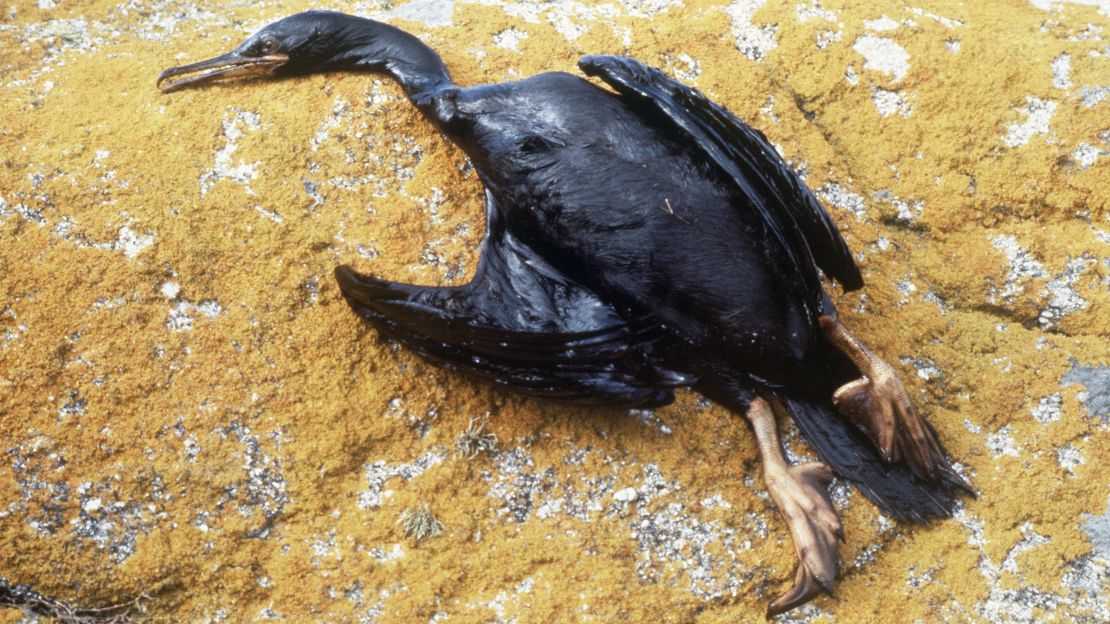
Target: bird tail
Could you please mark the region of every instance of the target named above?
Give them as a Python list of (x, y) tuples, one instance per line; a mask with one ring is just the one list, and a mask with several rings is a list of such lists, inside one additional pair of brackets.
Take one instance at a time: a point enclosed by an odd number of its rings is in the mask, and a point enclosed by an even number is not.
[(841, 416), (831, 402), (807, 398), (797, 398), (778, 395), (778, 399), (789, 412), (793, 420), (822, 460), (839, 475), (849, 481), (886, 513), (897, 520), (927, 523), (931, 518), (951, 516), (961, 493), (975, 496), (974, 492), (949, 464), (940, 465), (936, 481), (928, 481), (915, 476), (905, 464), (886, 465), (871, 440), (860, 430)]

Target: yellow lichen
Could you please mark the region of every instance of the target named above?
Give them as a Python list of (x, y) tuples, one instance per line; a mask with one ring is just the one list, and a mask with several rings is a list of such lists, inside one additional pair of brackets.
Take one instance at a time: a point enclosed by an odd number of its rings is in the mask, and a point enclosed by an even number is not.
[[(150, 614), (178, 620), (255, 619), (277, 612), (293, 620), (344, 621), (374, 613), (378, 622), (449, 621), (754, 621), (793, 575), (794, 548), (763, 492), (753, 439), (739, 418), (684, 392), (674, 406), (636, 417), (525, 400), (444, 372), (377, 338), (343, 303), (330, 272), (340, 262), (388, 279), (433, 284), (464, 283), (474, 269), (484, 210), (480, 185), (461, 152), (429, 126), (388, 79), (352, 73), (236, 83), (163, 95), (153, 85), (160, 69), (231, 49), (251, 30), (311, 3), (220, 3), (187, 12), (168, 2), (128, 8), (105, 0), (73, 3), (21, 1), (0, 8), (0, 502), (0, 577), (72, 604), (99, 607), (148, 593)], [(1031, 616), (1095, 622), (1107, 596), (1088, 596), (1066, 580), (1094, 556), (1083, 516), (1106, 514), (1106, 425), (1084, 405), (1086, 387), (1061, 381), (1076, 364), (1110, 367), (1110, 218), (1105, 190), (1110, 184), (1110, 96), (1088, 106), (1110, 83), (1109, 18), (1094, 6), (932, 2), (920, 9), (889, 1), (687, 2), (531, 3), (531, 7), (457, 2), (446, 27), (389, 18), (437, 48), (460, 85), (496, 82), (550, 70), (575, 71), (581, 53), (626, 53), (677, 74), (764, 131), (825, 201), (860, 260), (868, 288), (836, 299), (848, 323), (877, 351), (896, 361), (944, 443), (981, 493), (957, 518), (924, 528), (889, 524), (855, 492), (837, 501), (846, 530), (837, 599), (820, 598), (802, 614), (814, 621), (906, 621), (1019, 619), (1020, 589), (1056, 611)], [(471, 463), (451, 455), (454, 436), (486, 411), (501, 450)], [(872, 68), (854, 45), (867, 36), (891, 40), (909, 56), (904, 78)], [(401, 510), (432, 503), (444, 535), (415, 544), (393, 523)], [(757, 61), (737, 48), (751, 32), (774, 41)], [(1053, 62), (1068, 54), (1066, 81), (1054, 75)], [(494, 41), (512, 27), (517, 49)]]

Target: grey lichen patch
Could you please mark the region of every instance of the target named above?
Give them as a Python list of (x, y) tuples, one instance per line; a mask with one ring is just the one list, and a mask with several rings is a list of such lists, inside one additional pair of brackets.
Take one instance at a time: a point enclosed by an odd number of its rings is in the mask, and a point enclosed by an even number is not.
[(262, 128), (260, 114), (229, 106), (221, 123), (221, 133), (226, 143), (215, 153), (213, 168), (202, 174), (199, 179), (200, 196), (204, 197), (220, 180), (228, 180), (242, 185), (249, 195), (255, 195), (249, 183), (257, 178), (258, 161), (250, 163), (240, 160), (233, 163), (233, 155), (238, 149), (238, 143), (247, 131), (256, 132)]
[(767, 0), (734, 0), (725, 10), (731, 22), (732, 35), (735, 39), (736, 48), (745, 56), (751, 60), (758, 61), (777, 46), (776, 34), (778, 25), (770, 24), (757, 25), (752, 22), (753, 15), (765, 4)]
[[(814, 0), (810, 5), (798, 4), (795, 9), (796, 15), (799, 22), (805, 22), (811, 20), (820, 20), (824, 22), (826, 27), (819, 29), (815, 36), (816, 47), (822, 50), (827, 48), (832, 44), (843, 39), (843, 30), (840, 26), (837, 13), (821, 6), (820, 2)], [(830, 26), (836, 25), (835, 29)]]
[(74, 544), (83, 546), (89, 544), (104, 552), (116, 563), (121, 563), (134, 553), (138, 536), (150, 532), (165, 515), (161, 508), (170, 498), (159, 475), (146, 467), (137, 471), (139, 496), (125, 494), (121, 477), (118, 473), (101, 480), (82, 482), (75, 490), (67, 482), (66, 467), (68, 462), (63, 453), (55, 451), (53, 442), (44, 436), (36, 436), (27, 443), (7, 450), (12, 460), (12, 469), (20, 494), (18, 498), (8, 503), (1, 516), (22, 516), (26, 523), (42, 537), (55, 535), (68, 523)]
[(667, 59), (666, 68), (668, 72), (683, 82), (688, 85), (695, 85), (697, 79), (700, 75), (702, 70), (699, 61), (695, 59), (688, 54), (683, 52), (673, 56), (668, 55)]
[(890, 38), (866, 35), (858, 38), (853, 45), (853, 49), (865, 58), (865, 62), (862, 68), (888, 75), (893, 83), (898, 83), (904, 78), (909, 70), (909, 54), (904, 48)]
[[(642, 464), (631, 485), (617, 486), (630, 480), (622, 474), (627, 460), (609, 456), (602, 458), (607, 470), (587, 477), (578, 476), (573, 469), (559, 470), (554, 467), (538, 470), (531, 455), (519, 448), (499, 453), (496, 458), (496, 472), (482, 475), (490, 484), (489, 495), (503, 502), (499, 513), (518, 523), (569, 516), (588, 523), (604, 519), (625, 524), (639, 554), (635, 572), (644, 581), (684, 587), (704, 601), (735, 594), (756, 574), (742, 563), (740, 554), (751, 549), (753, 537), (761, 539), (759, 531), (731, 526), (714, 519), (699, 517), (715, 509), (727, 509), (732, 506), (718, 494), (700, 502), (686, 500), (680, 482), (666, 478), (655, 464)], [(577, 448), (566, 456), (564, 466), (578, 466), (592, 451)]]
[(22, 515), (26, 523), (38, 534), (43, 536), (55, 534), (64, 524), (66, 511), (72, 498), (72, 488), (66, 483), (65, 470), (68, 463), (63, 453), (54, 451), (54, 442), (45, 436), (35, 436), (26, 443), (7, 449), (7, 453), (11, 460), (12, 471), (19, 493), (19, 498), (8, 502), (6, 509), (7, 514)]
[(813, 19), (823, 20), (827, 22), (838, 22), (838, 17), (836, 12), (823, 7), (818, 0), (811, 0), (809, 4), (796, 4), (795, 11), (798, 20), (804, 22)]
[[(375, 624), (385, 612), (386, 601), (393, 595), (407, 591), (408, 587), (404, 583), (395, 584), (389, 587), (376, 590), (365, 588), (362, 582), (356, 580), (344, 589), (338, 591), (334, 588), (329, 588), (329, 597), (336, 598), (341, 596), (353, 604), (357, 614), (357, 621), (361, 624)], [(370, 594), (370, 598), (367, 598), (366, 594)]]
[(454, 0), (411, 0), (378, 15), (384, 18), (399, 19), (420, 22), (431, 27), (439, 27), (451, 25)]
[(1003, 253), (1009, 266), (1009, 272), (1001, 289), (996, 289), (989, 293), (989, 299), (993, 302), (997, 302), (999, 298), (1003, 301), (1010, 302), (1014, 297), (1023, 293), (1025, 289), (1024, 283), (1027, 279), (1048, 277), (1048, 273), (1040, 262), (1035, 259), (1031, 253), (1020, 245), (1015, 237), (1011, 235), (1000, 235), (994, 237), (991, 241), (993, 247)]
[(1018, 543), (1014, 545), (1004, 558), (1000, 567), (1002, 571), (1018, 574), (1018, 556), (1022, 553), (1031, 550), (1036, 547), (1051, 543), (1050, 539), (1036, 532), (1032, 524), (1027, 522), (1018, 527), (1023, 537)]
[(620, 3), (629, 14), (638, 17), (649, 17), (664, 12), (673, 7), (682, 6), (683, 0), (619, 0)]
[(145, 491), (145, 500), (124, 498), (119, 490), (120, 480), (118, 476), (97, 483), (85, 482), (78, 487), (76, 492), (79, 505), (78, 515), (69, 522), (77, 542), (90, 541), (100, 549), (107, 552), (116, 563), (121, 563), (134, 553), (139, 535), (149, 533), (159, 521), (167, 516), (161, 510), (162, 506), (172, 498), (166, 491), (160, 475), (145, 470), (140, 475)]
[(164, 326), (171, 332), (183, 332), (192, 331), (196, 313), (210, 319), (216, 319), (223, 310), (222, 306), (216, 300), (204, 300), (197, 304), (187, 300), (178, 300), (172, 305)]
[(856, 72), (856, 68), (849, 66), (848, 65), (848, 69), (844, 70), (844, 81), (850, 84), (854, 87), (859, 83), (859, 73)]
[(1063, 397), (1058, 393), (1041, 398), (1037, 406), (1032, 409), (1031, 413), (1034, 419), (1043, 424), (1047, 424), (1060, 420), (1062, 413)]
[[(1076, 621), (1104, 621), (1093, 617), (1099, 611), (1106, 611), (1105, 604), (1100, 604), (1099, 591), (1091, 581), (1089, 566), (1075, 569), (1076, 573), (1071, 579), (1065, 578), (1064, 586), (1074, 591), (1063, 595), (1047, 591), (1023, 581), (1017, 554), (1049, 543), (1049, 539), (1037, 533), (1029, 522), (1021, 525), (1022, 537), (1007, 553), (1001, 562), (992, 559), (985, 548), (987, 542), (984, 522), (961, 505), (952, 516), (968, 530), (968, 543), (979, 552), (978, 570), (990, 589), (987, 598), (975, 605), (975, 613), (982, 621), (1036, 624), (1044, 620), (1038, 614), (1057, 612), (1064, 608), (1076, 616)], [(1016, 586), (1000, 584), (1004, 572), (1016, 580)]]
[(1072, 444), (1068, 444), (1055, 450), (1058, 463), (1069, 475), (1074, 476), (1074, 470), (1080, 465), (1084, 464), (1085, 460), (1077, 447)]
[(949, 307), (947, 300), (934, 291), (930, 290), (921, 295), (921, 299), (936, 306), (942, 316), (947, 314)]
[(1069, 590), (1073, 613), (1089, 614), (1092, 622), (1110, 622), (1110, 601), (1106, 601), (1106, 589), (1110, 582), (1110, 570), (1107, 557), (1085, 556), (1069, 564), (1062, 578), (1061, 586)]
[[(24, 323), (20, 322), (18, 316), (11, 306), (7, 306), (0, 310), (0, 344), (0, 349), (6, 350), (11, 346), (18, 346), (21, 341), (21, 337), (27, 334), (29, 330), (28, 326)], [(10, 380), (4, 380), (11, 384)]]
[(642, 409), (633, 409), (628, 411), (629, 415), (638, 420), (645, 425), (654, 429), (665, 435), (672, 435), (672, 429), (658, 416), (654, 410)]
[(222, 495), (215, 505), (217, 512), (233, 504), (244, 518), (254, 518), (254, 525), (246, 533), (251, 537), (267, 538), (275, 522), (280, 517), (289, 501), (287, 483), (276, 455), (282, 449), (283, 435), (278, 431), (270, 432), (269, 436), (275, 448), (274, 455), (265, 451), (259, 438), (248, 426), (236, 421), (226, 427), (217, 429), (214, 433), (222, 438), (233, 438), (242, 445), (242, 467), (246, 477), (225, 487)]
[(41, 227), (47, 225), (47, 219), (43, 216), (42, 212), (23, 203), (17, 203), (14, 207), (16, 213), (25, 221), (36, 224)]
[(1080, 170), (1087, 169), (1094, 165), (1099, 158), (1110, 155), (1110, 149), (1098, 147), (1085, 142), (1080, 142), (1070, 154), (1072, 160)]
[(349, 104), (345, 99), (337, 98), (333, 104), (331, 113), (322, 120), (319, 125), (317, 130), (310, 143), (310, 147), (312, 151), (318, 151), (322, 145), (328, 141), (330, 132), (346, 122), (347, 119), (350, 115)]
[(172, 432), (181, 442), (185, 454), (185, 458), (188, 463), (195, 463), (203, 448), (199, 443), (195, 434), (188, 431), (185, 425), (184, 418), (179, 417), (172, 428)]
[(482, 476), (490, 485), (488, 495), (502, 502), (497, 512), (498, 517), (508, 514), (517, 524), (527, 520), (536, 503), (535, 499), (551, 488), (555, 473), (554, 469), (549, 469), (539, 474), (535, 472), (535, 463), (532, 457), (521, 448), (516, 448), (500, 452), (495, 456), (496, 474), (485, 472)]
[(443, 455), (437, 452), (429, 452), (422, 455), (410, 463), (390, 465), (385, 460), (380, 460), (366, 466), (365, 472), (368, 488), (359, 496), (358, 503), (359, 507), (363, 509), (379, 507), (385, 499), (392, 495), (393, 491), (385, 488), (387, 483), (390, 479), (399, 478), (406, 482), (443, 461)]
[(1016, 624), (1038, 624), (1043, 621), (1037, 614), (1054, 612), (1070, 604), (1071, 600), (1054, 593), (1047, 592), (1033, 587), (1022, 587), (1018, 589), (1009, 589), (997, 584), (992, 584), (988, 598), (977, 605), (977, 612), (984, 622), (1006, 622)]
[(267, 607), (260, 609), (256, 618), (255, 621), (279, 620), (285, 619), (285, 615), (271, 606), (267, 606)]
[(496, 450), (498, 441), (496, 435), (485, 431), (486, 421), (471, 418), (466, 429), (455, 438), (456, 453), (464, 459), (471, 460), (483, 453), (490, 453)]
[(437, 187), (432, 187), (429, 196), (414, 198), (420, 206), (429, 216), (430, 223), (434, 225), (439, 225), (442, 221), (441, 211), (444, 207), (446, 202), (446, 195), (443, 190)]
[(908, 276), (895, 284), (896, 290), (903, 295), (899, 301), (898, 305), (900, 307), (906, 303), (908, 303), (912, 294), (918, 290), (916, 286)]
[(1083, 365), (1073, 360), (1071, 369), (1063, 377), (1061, 382), (1064, 387), (1075, 384), (1084, 386), (1084, 391), (1079, 393), (1078, 398), (1085, 406), (1090, 416), (1100, 418), (1103, 425), (1110, 423), (1110, 366), (1089, 366)]
[[(949, 30), (954, 30), (965, 25), (963, 20), (947, 17), (928, 12), (918, 7), (909, 7), (908, 11), (916, 16), (928, 19), (940, 25)], [(917, 25), (915, 21), (911, 19), (907, 19), (903, 21), (907, 26), (916, 27)]]
[(883, 219), (909, 227), (912, 227), (917, 219), (921, 217), (925, 208), (924, 201), (917, 199), (904, 199), (895, 195), (887, 189), (881, 189), (872, 193), (872, 200), (890, 206), (882, 208)]
[(1092, 108), (1096, 106), (1103, 100), (1110, 96), (1110, 86), (1085, 86), (1079, 90), (1079, 100), (1082, 105), (1087, 108)]
[(576, 2), (547, 2), (543, 0), (525, 0), (512, 2), (501, 0), (484, 0), (489, 4), (497, 5), (507, 14), (530, 23), (545, 21), (568, 42), (572, 42), (586, 34), (594, 23), (608, 24), (614, 35), (620, 38), (624, 45), (632, 45), (630, 29), (614, 23), (621, 14), (644, 18), (643, 13), (636, 8), (638, 4), (647, 7), (659, 4), (658, 0), (647, 0), (643, 2), (632, 0), (619, 6), (611, 3), (595, 4)]
[(1047, 135), (1050, 131), (1049, 125), (1057, 107), (1057, 102), (1050, 100), (1044, 100), (1031, 96), (1026, 96), (1026, 107), (1017, 110), (1026, 117), (1021, 123), (1014, 123), (1009, 126), (1006, 134), (1002, 139), (1003, 144), (1011, 148), (1026, 145), (1035, 135)]
[(309, 548), (314, 556), (314, 566), (319, 559), (328, 558), (338, 559), (340, 556), (339, 548), (336, 542), (336, 531), (332, 528), (324, 538), (314, 536), (312, 540), (306, 540)]
[(907, 357), (903, 357), (899, 359), (902, 364), (912, 366), (915, 370), (918, 377), (926, 382), (935, 383), (939, 382), (944, 379), (946, 375), (932, 358), (926, 357), (919, 357), (913, 358)]
[(1070, 73), (1071, 75), (1071, 56), (1067, 53), (1061, 53), (1052, 61), (1053, 86), (1058, 89), (1069, 89), (1071, 85)]
[(1083, 514), (1084, 520), (1081, 526), (1083, 530), (1087, 535), (1096, 554), (1106, 561), (1110, 561), (1110, 499), (1108, 499), (1108, 507), (1106, 513), (1099, 515)]
[(121, 250), (127, 258), (132, 259), (145, 249), (154, 243), (154, 236), (151, 234), (140, 234), (135, 232), (125, 225), (119, 229), (117, 241), (110, 247), (114, 250)]
[(1047, 283), (1046, 287), (1049, 299), (1047, 303), (1040, 311), (1038, 321), (1042, 328), (1049, 329), (1055, 328), (1064, 317), (1071, 313), (1085, 309), (1091, 304), (1081, 296), (1074, 286), (1082, 274), (1094, 264), (1094, 260), (1086, 255), (1068, 260), (1065, 270)]
[(70, 399), (58, 409), (58, 421), (59, 423), (79, 418), (84, 415), (88, 405), (88, 401), (75, 390), (70, 393)]
[[(318, 122), (317, 129), (307, 146), (316, 155), (307, 165), (301, 180), (305, 194), (311, 199), (310, 210), (317, 208), (325, 202), (333, 188), (341, 191), (366, 193), (373, 198), (384, 198), (395, 193), (406, 196), (405, 183), (415, 178), (415, 168), (423, 159), (423, 149), (402, 123), (393, 121), (395, 109), (402, 101), (382, 80), (373, 80), (365, 91), (363, 104), (355, 104), (338, 96), (333, 102), (330, 112)], [(373, 214), (375, 207), (370, 202), (367, 209)], [(329, 162), (328, 166), (321, 166), (320, 161)]]
[(176, 299), (181, 290), (180, 284), (172, 280), (168, 280), (159, 287), (159, 293), (168, 300), (172, 300)]
[(416, 542), (443, 534), (443, 525), (435, 516), (427, 504), (426, 504), (419, 507), (406, 509), (402, 511), (397, 520), (397, 524), (401, 526), (406, 537), (412, 537)]
[[(155, 234), (149, 230), (142, 233), (137, 232), (128, 225), (124, 225), (118, 228), (115, 240), (97, 241), (82, 233), (77, 231), (78, 223), (72, 216), (65, 216), (57, 222), (53, 230), (53, 235), (57, 238), (73, 244), (79, 248), (86, 249), (96, 249), (121, 252), (128, 260), (133, 259), (155, 243)], [(37, 212), (33, 218), (23, 215), (25, 219), (39, 222), (43, 226), (48, 221)]]
[(493, 44), (498, 47), (515, 52), (519, 52), (519, 44), (528, 37), (527, 32), (516, 28), (508, 28), (494, 35), (493, 40)]
[(865, 199), (862, 195), (848, 191), (845, 187), (837, 183), (829, 183), (816, 189), (816, 193), (825, 203), (850, 212), (854, 215), (857, 221), (867, 221), (867, 210)]
[(384, 547), (374, 547), (366, 551), (368, 555), (377, 561), (383, 563), (400, 559), (405, 556), (405, 552), (402, 546), (395, 542), (387, 551)]
[(26, 25), (22, 30), (5, 28), (2, 30), (15, 30), (17, 40), (24, 45), (35, 43), (43, 44), (42, 65), (49, 66), (62, 61), (67, 53), (88, 53), (96, 50), (107, 42), (109, 28), (101, 22), (90, 22), (85, 19), (76, 18), (72, 19), (55, 19)]
[(723, 596), (735, 595), (750, 577), (751, 570), (746, 571), (738, 563), (736, 551), (750, 548), (750, 540), (742, 538), (736, 529), (715, 521), (699, 520), (686, 505), (674, 502), (658, 512), (648, 511), (646, 499), (638, 508), (636, 519), (630, 522), (631, 537), (636, 541), (640, 556), (636, 569), (640, 578), (648, 582), (659, 582), (678, 571), (688, 579), (688, 590), (699, 598), (710, 600)]
[(864, 23), (864, 27), (866, 30), (878, 32), (884, 32), (896, 30), (902, 25), (897, 21), (884, 14), (880, 18), (865, 20)]
[(527, 608), (526, 598), (532, 593), (535, 583), (533, 577), (527, 577), (514, 587), (500, 591), (487, 603), (472, 606), (483, 606), (493, 611), (495, 615), (494, 624), (514, 624), (518, 621), (517, 617), (507, 617), (509, 607), (516, 607), (518, 611)]
[(987, 436), (985, 444), (993, 459), (999, 459), (1005, 456), (1018, 457), (1019, 453), (1019, 449), (1016, 445), (1011, 435), (1010, 429), (1010, 425), (1005, 425), (995, 432)]

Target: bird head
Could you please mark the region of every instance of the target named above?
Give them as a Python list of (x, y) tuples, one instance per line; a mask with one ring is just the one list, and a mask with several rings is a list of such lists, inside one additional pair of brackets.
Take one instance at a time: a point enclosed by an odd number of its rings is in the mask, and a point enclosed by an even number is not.
[(162, 92), (171, 92), (186, 87), (234, 77), (302, 74), (361, 65), (372, 66), (376, 58), (375, 49), (384, 47), (379, 39), (387, 39), (396, 29), (383, 23), (330, 11), (308, 11), (283, 18), (268, 25), (249, 37), (233, 51), (199, 62), (167, 69), (159, 75), (157, 83)]

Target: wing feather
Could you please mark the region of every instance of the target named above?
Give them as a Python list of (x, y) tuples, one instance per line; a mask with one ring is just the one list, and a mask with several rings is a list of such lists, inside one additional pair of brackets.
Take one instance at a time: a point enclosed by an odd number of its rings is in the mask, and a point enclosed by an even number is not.
[(432, 362), (529, 394), (583, 405), (625, 407), (656, 407), (672, 401), (674, 386), (689, 385), (692, 380), (664, 368), (652, 355), (662, 334), (658, 325), (647, 319), (626, 320), (589, 290), (568, 279), (504, 230), (492, 199), (489, 195), (487, 236), (475, 280), (463, 287), (430, 287), (401, 284), (362, 275), (343, 265), (335, 270), (341, 292), (353, 308), (385, 334), (396, 339)]
[(687, 135), (705, 158), (736, 184), (738, 190), (762, 217), (769, 229), (785, 249), (809, 292), (819, 301), (820, 283), (814, 265), (819, 267), (849, 291), (863, 287), (862, 275), (835, 224), (813, 194), (781, 158), (762, 133), (746, 124), (724, 108), (711, 102), (701, 93), (631, 58), (618, 56), (585, 56), (578, 63), (585, 74), (601, 78), (638, 110), (655, 121), (665, 123)]

